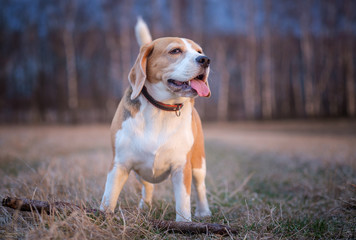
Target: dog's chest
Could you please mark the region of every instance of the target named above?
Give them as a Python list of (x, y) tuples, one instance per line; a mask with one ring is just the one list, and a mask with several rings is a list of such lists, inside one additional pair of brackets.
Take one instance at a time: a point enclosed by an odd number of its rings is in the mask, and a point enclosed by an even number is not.
[(153, 183), (160, 182), (167, 178), (172, 170), (184, 166), (186, 160), (187, 154), (190, 150), (194, 142), (191, 125), (191, 107), (187, 106), (185, 110), (179, 118), (174, 113), (168, 112), (161, 114), (154, 114), (154, 112), (139, 113), (133, 118), (127, 120), (122, 124), (122, 129), (118, 131), (116, 141), (116, 149), (118, 160), (123, 163), (129, 166), (145, 180)]

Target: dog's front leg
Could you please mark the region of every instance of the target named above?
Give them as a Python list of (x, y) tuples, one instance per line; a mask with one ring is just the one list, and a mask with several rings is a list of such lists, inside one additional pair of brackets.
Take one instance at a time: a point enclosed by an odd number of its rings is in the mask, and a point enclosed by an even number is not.
[(174, 193), (176, 204), (176, 221), (191, 221), (191, 206), (190, 199), (191, 187), (192, 175), (191, 171), (190, 164), (184, 168), (180, 168), (174, 171), (173, 171), (171, 179), (172, 179)]
[(148, 182), (144, 180), (140, 177), (138, 177), (138, 178), (142, 185), (142, 197), (139, 204), (139, 208), (142, 209), (145, 207), (151, 207), (152, 205), (152, 201), (154, 186), (153, 184)]
[(116, 206), (119, 195), (127, 179), (129, 174), (129, 169), (128, 171), (126, 167), (119, 164), (114, 163), (114, 165), (110, 172), (108, 173), (105, 187), (105, 191), (102, 200), (100, 208), (100, 210), (113, 212)]

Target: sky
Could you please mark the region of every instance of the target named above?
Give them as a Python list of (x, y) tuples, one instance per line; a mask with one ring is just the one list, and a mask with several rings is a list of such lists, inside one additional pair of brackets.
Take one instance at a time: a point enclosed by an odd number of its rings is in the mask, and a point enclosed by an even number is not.
[[(348, 17), (343, 14), (346, 8), (356, 9), (356, 1), (350, 1), (350, 6), (346, 6), (344, 1), (325, 1), (319, 0), (309, 1), (279, 0), (271, 0), (270, 22), (273, 28), (284, 34), (301, 35), (301, 13), (306, 11), (310, 19), (308, 26), (312, 34), (327, 34), (340, 32), (351, 28), (352, 32), (356, 33), (356, 14), (351, 11)], [(193, 24), (195, 16), (199, 15), (203, 20), (199, 30), (209, 34), (221, 33), (226, 34), (247, 34), (249, 30), (249, 21), (253, 20), (257, 34), (263, 34), (263, 30), (266, 19), (266, 1), (260, 0), (246, 0), (242, 1), (232, 0), (203, 0), (202, 10), (194, 13), (192, 6), (192, 1), (185, 1), (186, 7), (181, 16), (183, 23), (187, 25)], [(21, 32), (29, 26), (33, 25), (37, 26), (39, 36), (47, 35), (49, 29), (61, 28), (67, 12), (65, 8), (67, 1), (42, 0), (1, 0), (0, 20), (1, 26), (9, 31)], [(107, 17), (110, 10), (110, 16), (117, 16), (119, 22), (119, 16), (122, 12), (119, 1), (103, 0), (73, 0), (78, 10), (78, 18), (83, 18), (76, 30), (86, 30), (92, 28), (107, 28)], [(152, 11), (152, 0), (135, 0), (130, 3), (128, 24), (133, 25), (137, 16), (142, 16), (149, 23), (155, 17), (159, 19), (159, 28), (166, 30), (172, 27), (172, 9), (168, 0), (157, 0), (155, 7), (159, 7), (158, 11)], [(252, 17), (250, 5), (254, 13)], [(109, 8), (105, 7), (110, 4)]]

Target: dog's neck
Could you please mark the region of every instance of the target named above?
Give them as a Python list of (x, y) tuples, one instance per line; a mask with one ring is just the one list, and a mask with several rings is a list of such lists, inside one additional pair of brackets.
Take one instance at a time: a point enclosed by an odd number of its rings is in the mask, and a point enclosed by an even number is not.
[(146, 87), (144, 86), (141, 92), (146, 99), (154, 106), (164, 111), (173, 112), (175, 112), (177, 116), (180, 116), (181, 110), (184, 105), (182, 103), (170, 104), (166, 104), (158, 101), (153, 98), (148, 92)]
[(177, 104), (183, 104), (183, 106), (186, 102), (191, 100), (191, 98), (185, 97), (178, 97), (173, 93), (167, 91), (167, 87), (161, 82), (157, 83), (154, 83), (146, 82), (145, 87), (147, 88), (147, 92), (157, 101), (166, 104), (170, 105)]
[(150, 119), (150, 120), (155, 119), (157, 120), (157, 117), (167, 119), (165, 120), (174, 119), (181, 120), (185, 118), (187, 116), (191, 116), (192, 110), (194, 106), (194, 99), (188, 99), (182, 103), (183, 107), (178, 111), (169, 111), (163, 110), (154, 105), (141, 93), (138, 98), (138, 99), (141, 103), (140, 110), (144, 115)]

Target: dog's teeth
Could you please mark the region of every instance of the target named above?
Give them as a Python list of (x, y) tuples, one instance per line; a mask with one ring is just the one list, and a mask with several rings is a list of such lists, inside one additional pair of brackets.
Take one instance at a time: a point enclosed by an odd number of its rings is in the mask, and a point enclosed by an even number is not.
[(191, 84), (191, 82), (189, 80), (188, 83), (189, 87)]

